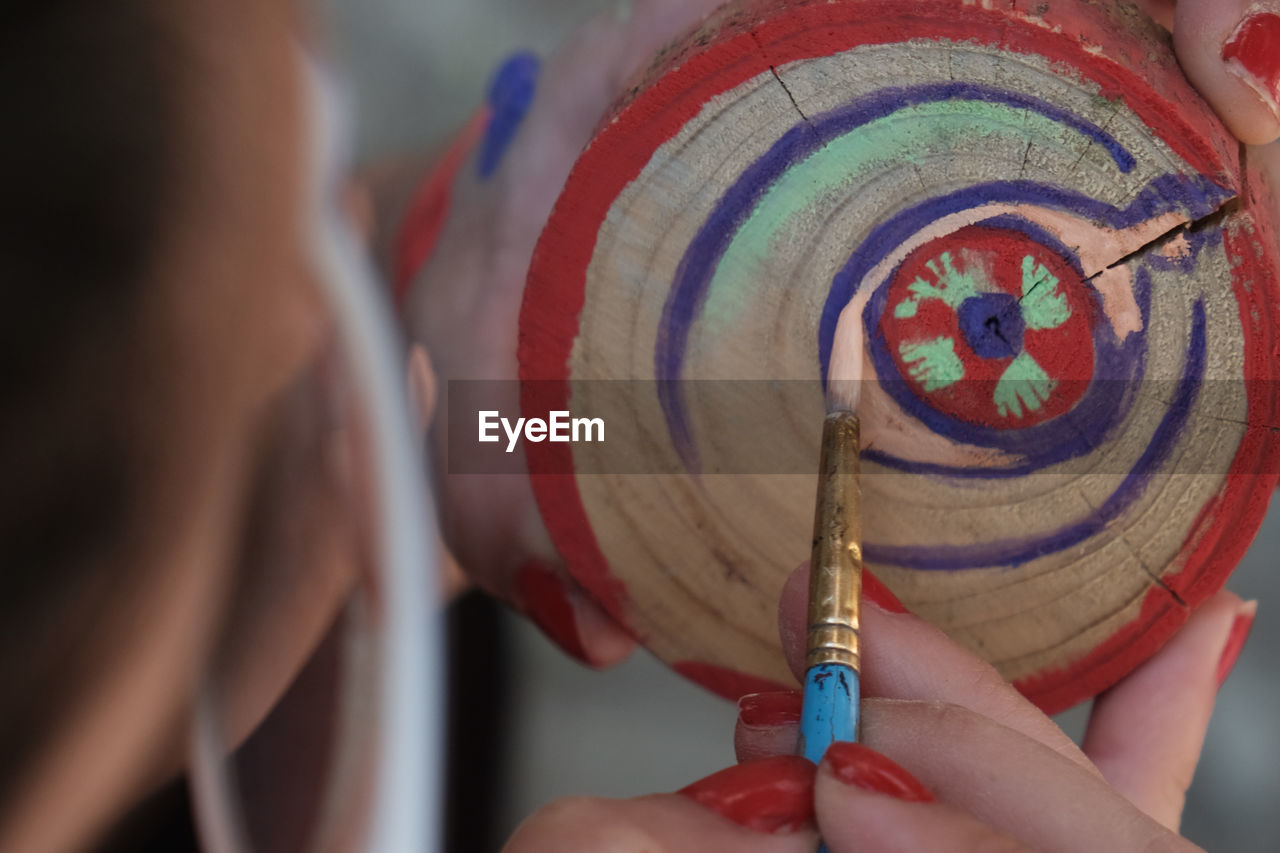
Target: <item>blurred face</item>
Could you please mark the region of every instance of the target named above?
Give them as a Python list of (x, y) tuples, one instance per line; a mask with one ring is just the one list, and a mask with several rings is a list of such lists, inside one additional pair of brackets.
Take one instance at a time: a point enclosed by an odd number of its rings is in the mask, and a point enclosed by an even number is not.
[(0, 850), (67, 849), (93, 838), (151, 783), (176, 767), (197, 674), (211, 671), (224, 692), (230, 737), (241, 738), (260, 721), (326, 631), (357, 575), (359, 543), (351, 502), (352, 459), (345, 399), (338, 385), (329, 321), (304, 249), (301, 223), (307, 144), (304, 134), (307, 107), (299, 63), (300, 15), (285, 0), (194, 0), (173, 8), (190, 47), (189, 139), (181, 209), (172, 212), (172, 233), (161, 248), (145, 324), (154, 336), (155, 382), (163, 387), (161, 438), (153, 449), (146, 487), (148, 524), (138, 556), (152, 582), (121, 622), (117, 649), (76, 699), (72, 713), (8, 812), (0, 817)]

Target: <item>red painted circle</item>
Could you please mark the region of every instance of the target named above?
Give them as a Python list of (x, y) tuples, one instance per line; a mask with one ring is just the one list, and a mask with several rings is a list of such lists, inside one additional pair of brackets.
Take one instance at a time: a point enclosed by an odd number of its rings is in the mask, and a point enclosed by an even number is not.
[[(899, 372), (914, 393), (935, 410), (965, 422), (1000, 429), (1023, 429), (1049, 420), (1071, 409), (1087, 389), (1094, 369), (1093, 305), (1080, 275), (1059, 253), (1014, 230), (974, 225), (930, 241), (910, 252), (891, 280), (879, 326)], [(994, 358), (976, 352), (961, 318), (961, 300), (991, 294), (1007, 294), (1006, 326), (1015, 327), (1017, 338), (1006, 353)], [(1048, 382), (1036, 385), (1036, 394), (1009, 402), (1014, 372), (1028, 363), (1042, 371)], [(930, 376), (925, 352), (944, 352), (951, 374)], [(1024, 259), (1030, 259), (1031, 289), (1024, 294)], [(1057, 311), (1045, 321), (1034, 309), (1049, 305)], [(1014, 357), (1024, 354), (1016, 366)]]

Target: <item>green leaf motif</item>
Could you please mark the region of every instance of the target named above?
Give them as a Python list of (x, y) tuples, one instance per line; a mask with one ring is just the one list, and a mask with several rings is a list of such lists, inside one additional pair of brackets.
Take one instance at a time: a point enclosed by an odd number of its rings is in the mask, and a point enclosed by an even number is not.
[(925, 392), (930, 393), (947, 387), (963, 379), (965, 372), (964, 365), (955, 352), (955, 341), (949, 337), (940, 337), (929, 341), (903, 342), (899, 348), (899, 352), (904, 361), (908, 364), (911, 377), (921, 383)]
[(1039, 410), (1043, 403), (1047, 402), (1056, 385), (1032, 356), (1023, 351), (1014, 359), (998, 381), (994, 394), (994, 403), (1001, 417), (1023, 418), (1025, 409), (1027, 414)]
[(1022, 297), (1020, 304), (1026, 328), (1032, 330), (1046, 330), (1061, 327), (1071, 316), (1071, 310), (1065, 295), (1060, 292), (1058, 279), (1042, 263), (1037, 263), (1030, 254), (1022, 259)]
[(954, 311), (967, 299), (978, 291), (978, 280), (974, 274), (968, 271), (962, 272), (956, 268), (952, 254), (948, 251), (941, 254), (939, 258), (928, 261), (927, 265), (934, 275), (937, 284), (931, 283), (919, 276), (907, 287), (911, 295), (899, 303), (894, 310), (894, 316), (899, 319), (907, 319), (915, 316), (920, 302), (931, 299), (941, 300)]

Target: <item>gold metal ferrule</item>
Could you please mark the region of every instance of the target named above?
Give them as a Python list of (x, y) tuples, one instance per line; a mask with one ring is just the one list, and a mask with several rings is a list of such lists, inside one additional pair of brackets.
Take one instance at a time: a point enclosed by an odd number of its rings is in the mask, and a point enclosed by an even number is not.
[(859, 607), (863, 562), (861, 546), (861, 502), (859, 479), (860, 428), (857, 416), (847, 411), (827, 415), (823, 429), (810, 575), (806, 668), (825, 663), (839, 663), (858, 669), (860, 664)]

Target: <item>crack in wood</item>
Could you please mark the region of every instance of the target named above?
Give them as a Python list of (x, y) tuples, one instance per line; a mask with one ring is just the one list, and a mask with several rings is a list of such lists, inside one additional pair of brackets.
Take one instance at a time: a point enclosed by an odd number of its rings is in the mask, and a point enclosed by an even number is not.
[(771, 64), (769, 67), (772, 74), (782, 88), (797, 113), (806, 124), (813, 130), (809, 117), (803, 112), (790, 89), (780, 76), (775, 66)]
[(1185, 233), (1198, 233), (1210, 227), (1221, 225), (1225, 220), (1239, 211), (1241, 204), (1238, 196), (1231, 196), (1211, 213), (1196, 220), (1180, 223), (1108, 265), (1103, 269), (1084, 280), (1089, 282), (1108, 271), (1161, 248)]
[[(1231, 196), (1211, 213), (1196, 220), (1180, 223), (1119, 258), (1102, 269), (1083, 279), (1083, 283), (1088, 284), (1107, 272), (1127, 263), (1158, 250), (1185, 233), (1198, 233), (1208, 228), (1220, 225), (1240, 210), (1242, 206), (1238, 196)], [(1018, 298), (1018, 304), (1038, 289), (1047, 279), (1041, 279)]]
[[(750, 34), (752, 40), (763, 59), (769, 63), (769, 69), (772, 75), (786, 95), (794, 110), (811, 132), (816, 136), (818, 135), (816, 128), (814, 128), (810, 119), (801, 108), (793, 93), (779, 74), (777, 68), (770, 59), (756, 32), (752, 30)], [(826, 141), (820, 139), (824, 148)]]
[[(1119, 530), (1116, 534), (1116, 539), (1130, 554), (1146, 576), (1156, 585), (1170, 595), (1179, 606), (1189, 609), (1189, 605), (1176, 590), (1172, 589), (1162, 578), (1153, 571), (1128, 539), (1125, 532)], [(1097, 508), (1078, 487), (1076, 493), (1083, 503), (1094, 512)]]
[(1238, 426), (1242, 426), (1251, 429), (1258, 429), (1273, 433), (1280, 433), (1280, 425), (1264, 423), (1253, 423), (1246, 421), (1206, 413), (1201, 416), (1213, 422)]
[(918, 165), (913, 162), (911, 164), (918, 181), (921, 185), (921, 189), (925, 192), (929, 192), (932, 188), (926, 182)]
[[(1111, 113), (1098, 129), (1104, 134), (1109, 133), (1110, 127), (1120, 113), (1117, 103), (1109, 101), (1111, 109)], [(1069, 173), (1074, 176), (1079, 170), (1081, 164), (1089, 152), (1095, 147), (1096, 140), (1091, 136), (1074, 165)]]

